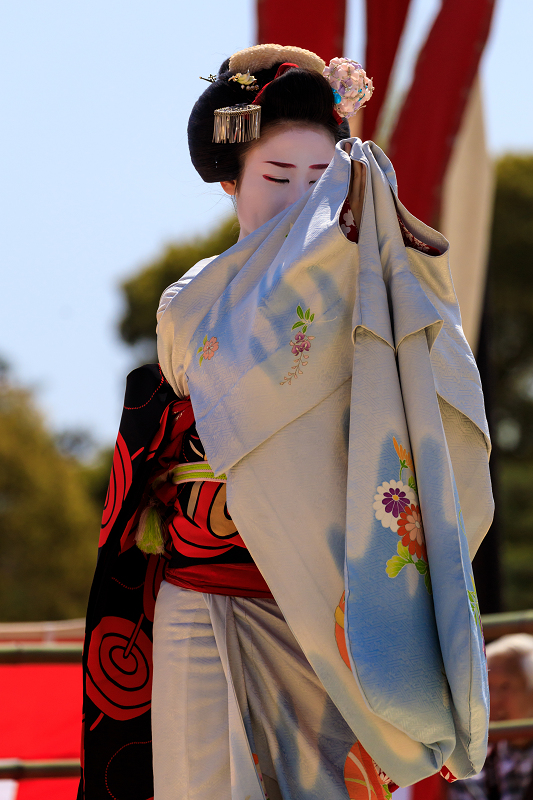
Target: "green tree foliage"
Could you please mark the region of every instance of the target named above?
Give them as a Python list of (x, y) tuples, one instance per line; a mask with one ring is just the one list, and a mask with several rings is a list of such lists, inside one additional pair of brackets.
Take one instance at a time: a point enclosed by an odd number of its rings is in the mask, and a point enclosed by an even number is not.
[(492, 367), (493, 421), (500, 478), (499, 502), (502, 531), (505, 605), (510, 609), (533, 608), (533, 449), (533, 155), (507, 155), (499, 160), (496, 166), (497, 181), (488, 276), (488, 295), (490, 327), (490, 358)]
[(209, 235), (170, 245), (157, 260), (144, 267), (139, 272), (122, 284), (122, 288), (125, 298), (126, 308), (119, 327), (121, 337), (128, 345), (139, 345), (144, 361), (157, 361), (155, 341), (155, 319), (160, 297), (164, 290), (171, 284), (179, 279), (188, 270), (201, 259), (222, 253), (234, 244), (238, 238), (239, 231), (236, 219), (232, 217), (224, 222)]
[(0, 379), (0, 529), (2, 542), (0, 560), (0, 620), (8, 621), (59, 619), (84, 616), (95, 560), (101, 510), (92, 499), (88, 486), (89, 481), (74, 458), (62, 454), (35, 407), (29, 392), (13, 385), (4, 374)]

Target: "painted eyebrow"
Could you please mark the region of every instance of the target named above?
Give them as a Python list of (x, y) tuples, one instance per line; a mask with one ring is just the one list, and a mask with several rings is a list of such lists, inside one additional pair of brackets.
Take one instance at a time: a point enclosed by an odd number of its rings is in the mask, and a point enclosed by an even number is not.
[(280, 162), (274, 161), (266, 161), (262, 163), (264, 163), (271, 164), (278, 167), (283, 168), (296, 168), (296, 165), (289, 163)]
[[(296, 165), (289, 163), (280, 162), (274, 161), (266, 161), (262, 163), (271, 164), (278, 167), (283, 168), (296, 168)], [(310, 165), (309, 169), (325, 169), (330, 165), (326, 163), (327, 164), (316, 164)]]

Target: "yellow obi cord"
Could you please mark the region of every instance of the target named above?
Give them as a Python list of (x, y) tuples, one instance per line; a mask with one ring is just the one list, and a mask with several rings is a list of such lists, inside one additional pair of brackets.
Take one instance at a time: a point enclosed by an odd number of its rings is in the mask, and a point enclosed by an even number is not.
[(171, 469), (172, 481), (175, 484), (200, 481), (223, 482), (227, 482), (227, 476), (223, 474), (215, 476), (211, 467), (207, 462), (195, 462), (193, 463), (181, 463)]

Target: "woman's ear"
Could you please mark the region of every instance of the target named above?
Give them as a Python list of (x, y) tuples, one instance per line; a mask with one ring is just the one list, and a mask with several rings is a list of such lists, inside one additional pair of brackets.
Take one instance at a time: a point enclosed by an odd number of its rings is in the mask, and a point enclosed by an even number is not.
[(226, 193), (231, 196), (234, 196), (236, 192), (236, 180), (232, 180), (230, 181), (224, 181), (220, 182), (221, 186)]

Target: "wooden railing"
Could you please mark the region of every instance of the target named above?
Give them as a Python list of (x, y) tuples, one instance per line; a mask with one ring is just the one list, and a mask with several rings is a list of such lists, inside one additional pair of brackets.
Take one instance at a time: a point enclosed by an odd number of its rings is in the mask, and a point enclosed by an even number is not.
[(48, 642), (46, 643), (34, 643), (0, 644), (0, 664), (20, 664), (81, 663), (83, 646), (81, 643), (65, 643)]
[(533, 634), (533, 610), (527, 610), (525, 611), (513, 612), (485, 615), (481, 617), (486, 642), (492, 641), (504, 635), (518, 633), (524, 633)]
[(49, 760), (30, 760), (8, 759), (0, 759), (0, 779), (10, 779), (19, 781), (24, 779), (49, 778), (79, 778), (81, 775), (80, 763), (78, 759)]
[[(81, 663), (82, 655), (82, 643), (64, 643), (59, 636), (53, 641), (25, 642), (16, 637), (9, 643), (0, 643), (0, 664), (20, 664)], [(77, 759), (32, 761), (13, 759), (0, 759), (0, 779), (10, 778), (16, 780), (29, 778), (62, 777), (80, 777), (80, 764)], [(533, 610), (499, 614), (483, 615), (482, 620), (486, 642), (492, 641), (506, 634), (522, 632), (533, 633)], [(502, 739), (533, 738), (533, 718), (491, 723), (489, 727), (489, 741), (495, 741)], [(69, 630), (68, 623), (65, 623), (63, 637)], [(43, 626), (47, 623), (37, 623), (31, 628), (32, 634), (35, 626)], [(9, 637), (1, 630), (0, 639)], [(75, 621), (79, 629), (79, 621)]]

